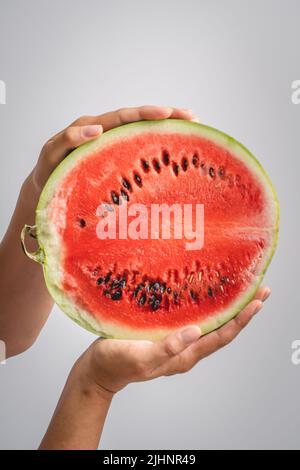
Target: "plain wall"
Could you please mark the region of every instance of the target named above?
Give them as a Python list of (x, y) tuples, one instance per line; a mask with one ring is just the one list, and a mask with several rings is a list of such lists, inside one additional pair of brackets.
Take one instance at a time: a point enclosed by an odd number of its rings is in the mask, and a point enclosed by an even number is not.
[[(192, 108), (203, 122), (223, 130), (244, 143), (259, 159), (271, 177), (278, 192), (281, 205), (281, 227), (279, 247), (265, 280), (274, 290), (264, 309), (234, 343), (202, 362), (188, 374), (130, 386), (115, 397), (103, 434), (102, 448), (118, 449), (137, 448), (200, 448), (300, 448), (300, 367), (291, 363), (291, 341), (300, 338), (299, 302), (299, 193), (300, 105), (291, 104), (291, 81), (299, 79), (300, 3), (296, 0), (187, 0), (183, 1), (105, 0), (0, 0), (0, 78), (6, 85), (6, 104), (0, 104), (0, 231), (3, 236), (11, 215), (21, 183), (33, 166), (45, 140), (82, 114), (97, 114), (120, 107), (144, 104), (163, 104)], [(69, 370), (75, 360), (95, 337), (77, 326), (55, 307), (36, 344), (27, 352), (0, 365), (0, 445), (1, 449), (36, 448), (46, 428)]]

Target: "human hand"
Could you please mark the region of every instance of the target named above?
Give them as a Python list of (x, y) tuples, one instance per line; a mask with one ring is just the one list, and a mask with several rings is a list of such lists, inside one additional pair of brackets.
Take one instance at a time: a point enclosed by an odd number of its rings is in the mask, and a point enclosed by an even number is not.
[(66, 128), (49, 139), (43, 147), (36, 165), (29, 177), (38, 195), (39, 195), (51, 173), (60, 162), (73, 150), (80, 145), (96, 138), (106, 131), (124, 124), (136, 121), (145, 120), (152, 120), (172, 118), (191, 120), (196, 120), (192, 111), (178, 108), (154, 106), (143, 106), (134, 108), (124, 108), (96, 116), (83, 116), (73, 122)]
[(220, 328), (201, 338), (201, 331), (197, 326), (193, 325), (182, 329), (169, 335), (159, 343), (153, 343), (149, 341), (141, 341), (102, 339), (96, 340), (77, 362), (76, 366), (81, 382), (84, 386), (97, 388), (100, 393), (109, 398), (130, 383), (149, 380), (162, 376), (167, 376), (189, 371), (193, 367), (202, 359), (228, 344), (235, 338), (261, 308), (263, 302), (270, 294), (270, 289), (266, 287), (260, 287), (257, 292), (255, 297), (235, 318)]
[(168, 336), (159, 343), (153, 343), (149, 341), (136, 341), (101, 339), (96, 340), (74, 365), (66, 384), (48, 429), (40, 445), (40, 449), (56, 450), (61, 449), (67, 450), (74, 449), (97, 449), (105, 420), (114, 394), (132, 382), (151, 380), (160, 376), (165, 376), (188, 371), (200, 360), (231, 342), (248, 323), (253, 316), (262, 307), (262, 303), (269, 295), (271, 291), (267, 288), (260, 288), (257, 292), (255, 298), (235, 318), (219, 329), (200, 339), (200, 329), (196, 326), (186, 327)]

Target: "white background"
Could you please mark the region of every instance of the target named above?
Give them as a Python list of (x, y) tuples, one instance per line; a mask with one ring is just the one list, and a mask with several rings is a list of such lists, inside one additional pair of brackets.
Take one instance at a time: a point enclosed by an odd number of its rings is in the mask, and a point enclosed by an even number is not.
[[(278, 192), (282, 210), (280, 243), (266, 280), (274, 291), (263, 311), (233, 344), (204, 361), (188, 374), (130, 386), (115, 398), (106, 425), (102, 442), (102, 448), (299, 448), (300, 410), (300, 367), (291, 364), (291, 342), (300, 338), (299, 302), (299, 140), (300, 106), (291, 103), (291, 82), (299, 78), (300, 1), (256, 0), (171, 1), (33, 0), (0, 0), (0, 77), (7, 85), (7, 105), (0, 105), (0, 232), (4, 235), (22, 182), (34, 164), (44, 141), (81, 114), (95, 114), (116, 108), (147, 103), (191, 107), (205, 123), (221, 129), (244, 143), (259, 159), (271, 177)], [(0, 448), (36, 448), (46, 428), (69, 370), (75, 360), (94, 338), (55, 308), (35, 345), (26, 353), (0, 366)]]

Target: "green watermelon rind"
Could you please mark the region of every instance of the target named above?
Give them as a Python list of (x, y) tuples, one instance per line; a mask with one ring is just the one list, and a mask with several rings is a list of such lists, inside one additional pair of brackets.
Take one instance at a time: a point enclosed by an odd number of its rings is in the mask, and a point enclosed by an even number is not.
[(60, 287), (59, 277), (60, 273), (59, 257), (63, 254), (56, 249), (61, 245), (56, 243), (56, 248), (50, 245), (53, 235), (47, 219), (47, 207), (57, 187), (68, 171), (72, 169), (80, 159), (91, 156), (93, 152), (120, 139), (126, 139), (133, 135), (150, 132), (173, 133), (197, 135), (210, 139), (226, 148), (250, 167), (260, 179), (270, 201), (271, 225), (274, 229), (273, 240), (261, 262), (262, 268), (254, 283), (228, 308), (217, 316), (207, 319), (200, 323), (202, 334), (206, 334), (218, 328), (232, 319), (252, 300), (262, 280), (274, 254), (278, 240), (280, 214), (278, 197), (270, 179), (260, 163), (245, 146), (226, 134), (214, 128), (194, 122), (173, 119), (154, 121), (141, 121), (124, 125), (106, 132), (98, 138), (82, 145), (76, 149), (63, 160), (52, 173), (41, 194), (36, 212), (37, 237), (40, 248), (44, 253), (43, 269), (46, 284), (50, 293), (58, 306), (74, 321), (89, 331), (102, 337), (109, 338), (147, 339), (158, 340), (175, 329), (147, 329), (143, 330), (96, 320), (91, 313), (80, 308), (68, 297)]

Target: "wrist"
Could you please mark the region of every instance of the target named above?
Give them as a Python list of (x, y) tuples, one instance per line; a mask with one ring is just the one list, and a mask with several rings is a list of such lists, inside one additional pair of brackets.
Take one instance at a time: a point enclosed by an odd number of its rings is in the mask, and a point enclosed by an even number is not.
[(90, 399), (92, 398), (96, 401), (104, 402), (109, 404), (114, 396), (115, 392), (112, 391), (105, 388), (99, 381), (95, 379), (92, 368), (91, 363), (90, 350), (88, 350), (80, 357), (74, 365), (71, 371), (68, 381), (73, 386), (75, 382), (81, 395)]
[(22, 186), (20, 194), (22, 199), (25, 204), (29, 202), (30, 201), (35, 208), (37, 204), (41, 193), (41, 189), (39, 189), (35, 182), (34, 173), (34, 169), (27, 177), (23, 183)]

